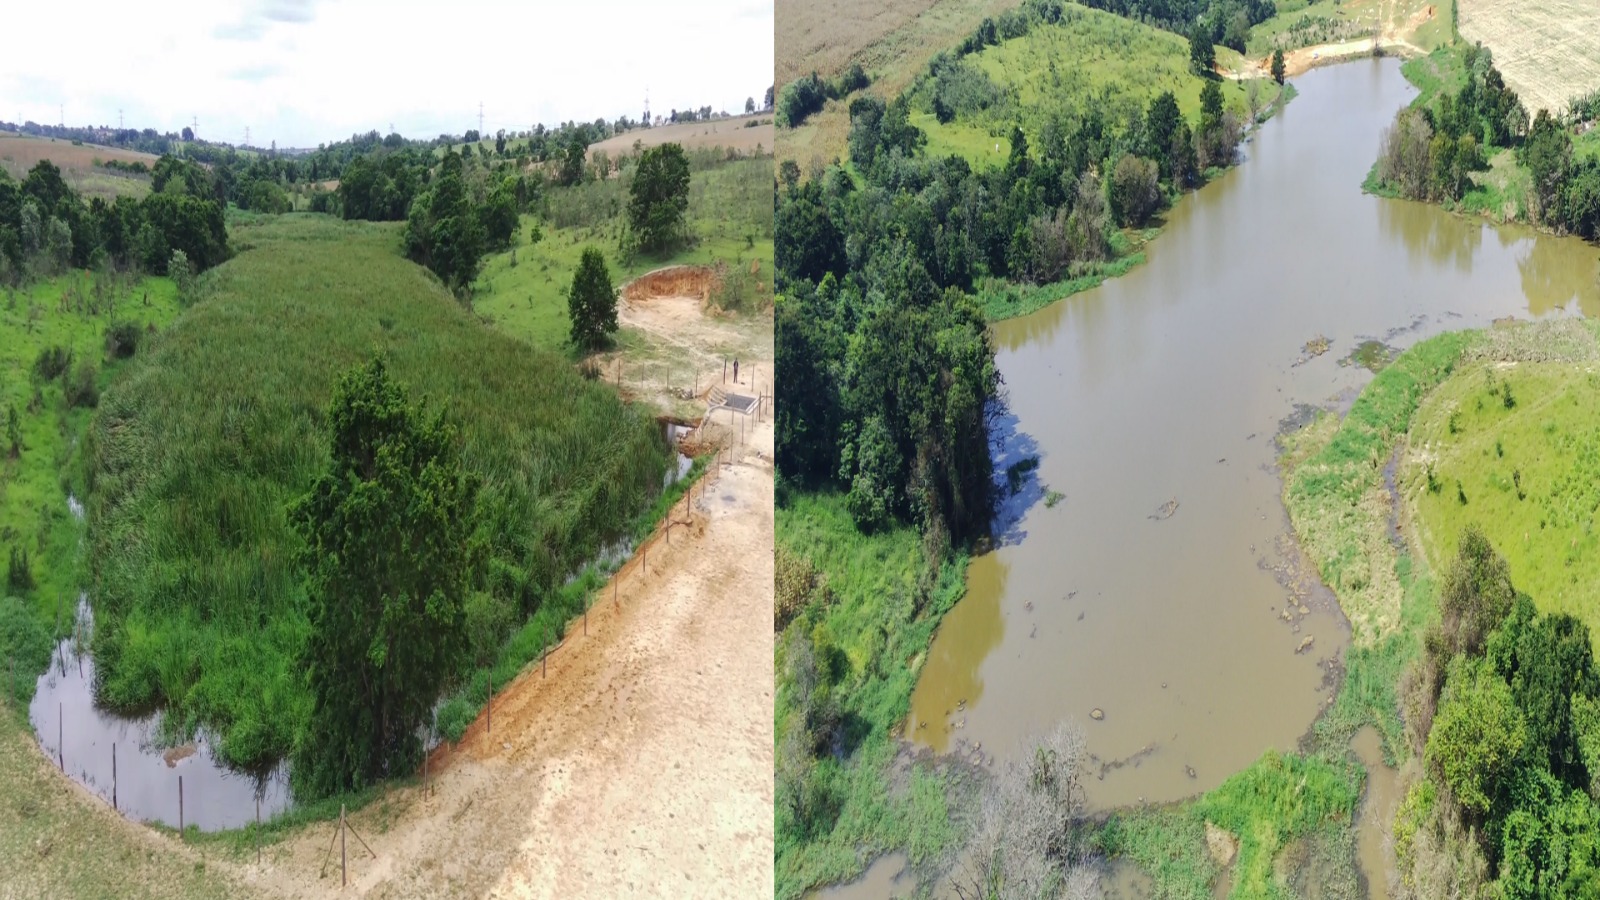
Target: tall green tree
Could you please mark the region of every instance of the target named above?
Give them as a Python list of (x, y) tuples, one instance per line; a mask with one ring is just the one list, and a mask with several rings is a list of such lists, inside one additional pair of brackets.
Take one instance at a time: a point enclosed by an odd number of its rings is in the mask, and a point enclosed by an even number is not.
[(297, 793), (306, 799), (358, 788), (388, 775), (407, 773), (421, 760), (419, 730), (467, 648), (465, 601), (479, 547), (473, 538), (478, 481), (462, 467), (455, 428), (444, 421), (442, 409), (431, 414), (412, 404), (404, 387), (392, 379), (381, 357), (342, 375), (330, 403), (331, 456), (327, 470), (289, 512), (290, 522), (305, 541), (299, 558), (306, 569), (310, 635), (302, 660), (314, 698), (308, 730), (295, 752), (293, 770)]
[(562, 165), (559, 176), (559, 182), (564, 186), (571, 186), (580, 183), (584, 176), (587, 147), (580, 134), (574, 133), (563, 152)]
[(432, 187), (413, 200), (404, 237), (404, 244), (408, 257), (435, 272), (446, 285), (459, 292), (465, 289), (476, 276), (486, 243), (482, 224), (467, 195), (461, 156), (447, 152)]
[(1270, 69), (1271, 75), (1276, 82), (1281, 85), (1284, 84), (1286, 76), (1286, 65), (1285, 56), (1281, 48), (1277, 48), (1274, 52), (1271, 59)]
[(617, 330), (617, 298), (603, 254), (597, 248), (589, 247), (584, 250), (568, 293), (569, 312), (571, 323), (571, 342), (582, 351), (591, 351), (604, 346), (610, 334)]
[(1203, 20), (1198, 20), (1189, 32), (1190, 62), (1192, 71), (1197, 75), (1208, 78), (1213, 76), (1216, 62), (1212, 31)]
[(653, 252), (670, 247), (684, 236), (690, 178), (689, 163), (681, 144), (665, 143), (644, 151), (639, 160), (630, 189), (629, 221), (641, 249)]

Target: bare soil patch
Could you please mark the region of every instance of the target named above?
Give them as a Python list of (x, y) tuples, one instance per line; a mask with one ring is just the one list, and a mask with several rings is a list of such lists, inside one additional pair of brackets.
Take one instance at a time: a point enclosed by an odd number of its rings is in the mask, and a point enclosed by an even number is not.
[(1464, 39), (1482, 42), (1493, 51), (1494, 60), (1509, 85), (1518, 92), (1531, 115), (1542, 107), (1559, 113), (1575, 95), (1600, 88), (1600, 5), (1590, 0), (1541, 0), (1535, 4), (1522, 0), (1459, 0), (1459, 31)]
[[(698, 419), (713, 388), (755, 396), (772, 396), (773, 324), (772, 312), (725, 314), (711, 304), (718, 275), (714, 269), (701, 266), (674, 266), (648, 273), (622, 287), (618, 315), (623, 334), (620, 350), (597, 357), (602, 377), (619, 384), (626, 397), (655, 404), (662, 414), (681, 419)], [(740, 365), (736, 374), (733, 365), (736, 359)]]

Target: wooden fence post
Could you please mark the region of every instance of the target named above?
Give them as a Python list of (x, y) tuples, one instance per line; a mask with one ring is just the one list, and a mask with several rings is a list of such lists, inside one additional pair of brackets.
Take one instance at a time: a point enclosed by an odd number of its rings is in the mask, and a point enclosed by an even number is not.
[(542, 678), (547, 677), (547, 667), (548, 655), (550, 647), (549, 640), (549, 630), (547, 625), (544, 630), (544, 644), (542, 662)]
[(256, 820), (255, 841), (258, 859), (258, 867), (261, 862), (261, 848), (260, 841), (261, 833), (260, 802), (260, 797), (258, 793), (255, 799), (256, 813)]
[(492, 668), (488, 673), (488, 697), (486, 703), (486, 738), (492, 731), (492, 705), (493, 695)]
[(184, 814), (183, 791), (183, 780), (181, 774), (178, 778), (178, 792), (180, 820), (179, 826), (180, 836), (181, 841), (184, 835)]
[(64, 772), (64, 717), (63, 704), (58, 701), (58, 761), (61, 771)]
[(342, 886), (347, 885), (347, 863), (345, 833), (345, 807), (342, 802), (339, 824), (339, 836), (341, 859), (341, 868)]
[(112, 753), (113, 795), (113, 804), (114, 810), (118, 809), (117, 783), (116, 745), (114, 741), (111, 748)]

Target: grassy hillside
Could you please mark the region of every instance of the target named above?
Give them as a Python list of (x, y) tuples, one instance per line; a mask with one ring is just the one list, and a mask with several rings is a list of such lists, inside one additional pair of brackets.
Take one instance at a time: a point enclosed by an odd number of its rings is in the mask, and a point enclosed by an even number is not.
[[(896, 761), (901, 745), (896, 735), (909, 712), (910, 695), (935, 626), (964, 591), (964, 558), (943, 565), (938, 573), (929, 571), (916, 530), (903, 526), (866, 537), (857, 530), (838, 494), (796, 496), (778, 511), (778, 606), (797, 615), (784, 629), (777, 646), (775, 732), (778, 742), (777, 897), (793, 899), (811, 886), (855, 877), (874, 854), (903, 848), (918, 865), (936, 859), (953, 836), (944, 780), (917, 766), (902, 772)], [(811, 765), (800, 750), (820, 714), (843, 718), (846, 748)]]
[(529, 612), (660, 491), (665, 445), (654, 423), (601, 384), (583, 381), (562, 357), (538, 353), (481, 325), (423, 270), (399, 257), (397, 224), (344, 223), (324, 216), (293, 216), (237, 221), (233, 236), (241, 254), (206, 276), (206, 295), (102, 399), (88, 441), (89, 553), (104, 698), (119, 707), (169, 705), (168, 721), (186, 729), (203, 723), (217, 729), (222, 755), (238, 762), (268, 761), (289, 751), (310, 708), (295, 660), (307, 631), (301, 576), (292, 560), (297, 540), (287, 526), (284, 506), (307, 488), (326, 462), (325, 408), (335, 377), (376, 350), (389, 354), (395, 375), (448, 412), (461, 428), (465, 463), (484, 479), (482, 533), (490, 549), (485, 580), (495, 595)]
[[(1468, 524), (1477, 524), (1508, 563), (1513, 583), (1533, 597), (1541, 611), (1568, 613), (1586, 622), (1593, 634), (1600, 634), (1600, 540), (1594, 526), (1600, 509), (1600, 346), (1592, 323), (1544, 323), (1491, 332), (1489, 345), (1426, 399), (1411, 430), (1412, 450), (1401, 469), (1400, 480), (1418, 540), (1432, 568), (1442, 570), (1456, 554), (1459, 535)], [(1520, 345), (1525, 352), (1504, 353), (1502, 345)]]
[[(1174, 92), (1183, 116), (1192, 124), (1199, 120), (1200, 94), (1205, 82), (1190, 72), (1188, 43), (1183, 37), (1106, 12), (1069, 4), (1058, 25), (1037, 25), (1026, 34), (968, 57), (992, 86), (998, 101), (982, 114), (960, 117), (941, 125), (931, 112), (931, 95), (926, 81), (912, 95), (913, 107), (922, 111), (911, 120), (928, 134), (928, 153), (935, 157), (957, 152), (975, 164), (1001, 164), (1008, 158), (1011, 128), (1019, 124), (1031, 145), (1037, 143), (1045, 122), (1078, 120), (1091, 107), (1099, 110), (1107, 123), (1121, 123), (1133, 115), (1143, 115), (1152, 99), (1164, 91)], [(1247, 121), (1249, 106), (1245, 81), (1224, 82), (1225, 106)], [(1269, 79), (1255, 79), (1258, 110), (1264, 110), (1277, 100), (1281, 87)], [(1239, 54), (1218, 46), (1218, 63), (1228, 69), (1240, 66)]]
[(148, 176), (125, 173), (105, 168), (102, 163), (109, 161), (139, 162), (153, 168), (158, 156), (119, 148), (82, 144), (9, 132), (0, 132), (0, 165), (19, 181), (41, 160), (49, 160), (61, 169), (64, 180), (77, 191), (88, 197), (103, 197), (109, 202), (120, 194), (140, 198), (150, 193), (150, 180)]
[(688, 220), (693, 242), (669, 254), (623, 254), (617, 249), (625, 227), (629, 180), (626, 176), (569, 188), (552, 188), (548, 196), (549, 220), (542, 226), (542, 240), (528, 246), (535, 220), (525, 216), (514, 249), (488, 257), (476, 287), (475, 310), (504, 332), (543, 349), (565, 348), (570, 326), (565, 294), (584, 248), (595, 245), (605, 253), (615, 285), (663, 265), (729, 263), (743, 268), (758, 260), (761, 281), (770, 297), (773, 255), (772, 188), (775, 170), (770, 156), (716, 162), (707, 152), (693, 153)]

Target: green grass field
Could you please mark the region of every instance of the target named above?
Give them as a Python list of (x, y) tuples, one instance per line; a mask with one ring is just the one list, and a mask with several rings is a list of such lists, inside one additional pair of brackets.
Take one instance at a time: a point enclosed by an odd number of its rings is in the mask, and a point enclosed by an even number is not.
[(399, 256), (397, 224), (348, 223), (321, 216), (236, 217), (232, 237), (240, 255), (205, 276), (206, 298), (182, 317), (103, 397), (88, 442), (89, 556), (98, 622), (95, 637), (105, 699), (120, 708), (165, 704), (177, 730), (205, 724), (217, 731), (221, 755), (236, 762), (261, 763), (288, 753), (310, 709), (295, 659), (307, 634), (303, 590), (284, 507), (308, 486), (326, 462), (325, 408), (335, 376), (377, 350), (389, 354), (393, 371), (419, 395), (444, 404), (461, 430), (465, 463), (485, 480), (479, 508), (490, 549), (486, 578), (493, 593), (528, 613), (657, 496), (666, 459), (663, 437), (647, 413), (621, 404), (612, 389), (582, 380), (566, 360), (499, 335), (466, 312), (428, 273)]
[[(0, 442), (9, 409), (17, 409), (23, 448), (19, 456), (11, 458), (8, 444), (0, 447), (0, 552), (8, 560), (10, 548), (26, 549), (31, 559), (31, 572), (37, 587), (24, 598), (50, 629), (68, 629), (82, 572), (79, 545), (84, 527), (68, 510), (68, 491), (83, 495), (81, 480), (74, 486), (71, 474), (91, 412), (87, 406), (68, 406), (66, 384), (80, 368), (89, 367), (96, 390), (105, 388), (115, 371), (128, 365), (107, 353), (107, 332), (114, 323), (132, 323), (148, 343), (150, 328), (165, 329), (178, 313), (175, 286), (165, 278), (136, 279), (73, 273), (17, 290), (0, 291)], [(42, 351), (53, 346), (69, 350), (74, 361), (67, 376), (46, 380), (33, 374), (34, 363)], [(0, 594), (22, 594), (0, 581)], [(67, 612), (58, 623), (58, 604)], [(31, 681), (25, 695), (32, 697)]]
[(542, 225), (543, 239), (530, 247), (527, 242), (535, 220), (525, 215), (515, 250), (488, 256), (475, 288), (474, 309), (503, 332), (541, 349), (564, 350), (568, 347), (569, 321), (565, 294), (584, 248), (593, 245), (605, 252), (615, 285), (664, 265), (726, 263), (743, 267), (759, 260), (762, 281), (770, 297), (773, 258), (772, 157), (766, 156), (708, 165), (697, 163), (691, 176), (688, 220), (693, 242), (666, 255), (624, 254), (618, 249), (624, 227), (628, 197), (625, 179), (616, 178), (571, 188), (552, 188), (549, 197), (549, 221)]
[[(1058, 25), (1037, 25), (1026, 35), (1002, 43), (969, 57), (1011, 100), (992, 107), (983, 114), (941, 125), (932, 114), (926, 86), (913, 96), (913, 123), (928, 134), (928, 154), (935, 156), (957, 153), (978, 166), (1003, 163), (1009, 156), (1009, 134), (1017, 123), (1032, 144), (1047, 120), (1077, 118), (1090, 108), (1099, 109), (1107, 123), (1120, 123), (1132, 114), (1143, 114), (1152, 99), (1164, 91), (1173, 91), (1183, 115), (1194, 125), (1198, 121), (1203, 80), (1189, 72), (1188, 42), (1181, 36), (1102, 11), (1069, 4)], [(1225, 107), (1247, 120), (1249, 109), (1246, 82), (1223, 81)], [(1276, 101), (1281, 87), (1269, 79), (1256, 79), (1258, 110), (1265, 111)], [(1218, 63), (1228, 69), (1244, 65), (1239, 53), (1218, 47)]]
[(1411, 450), (1401, 470), (1401, 481), (1417, 539), (1434, 570), (1440, 570), (1454, 557), (1460, 533), (1469, 523), (1478, 525), (1509, 564), (1512, 582), (1531, 596), (1542, 611), (1568, 613), (1585, 621), (1593, 634), (1600, 633), (1600, 538), (1595, 526), (1600, 507), (1600, 346), (1593, 323), (1512, 327), (1509, 334), (1490, 334), (1492, 351), (1471, 360), (1426, 399), (1411, 430)]
[(803, 837), (782, 802), (777, 813), (777, 897), (792, 900), (812, 886), (855, 878), (876, 853), (904, 849), (918, 865), (938, 855), (954, 838), (944, 778), (914, 766), (908, 775), (896, 771), (900, 742), (896, 736), (907, 715), (921, 661), (939, 621), (964, 591), (964, 558), (946, 563), (932, 582), (930, 596), (921, 610), (917, 606), (919, 583), (928, 578), (919, 534), (905, 527), (872, 535), (860, 535), (838, 495), (798, 495), (779, 508), (776, 526), (779, 547), (812, 562), (827, 587), (788, 627), (778, 642), (775, 732), (781, 741), (796, 713), (785, 653), (787, 636), (800, 632), (838, 651), (846, 662), (833, 690), (847, 714), (856, 717), (865, 733), (859, 745), (842, 759), (819, 759), (813, 777), (822, 792), (834, 798), (838, 817), (823, 833)]

